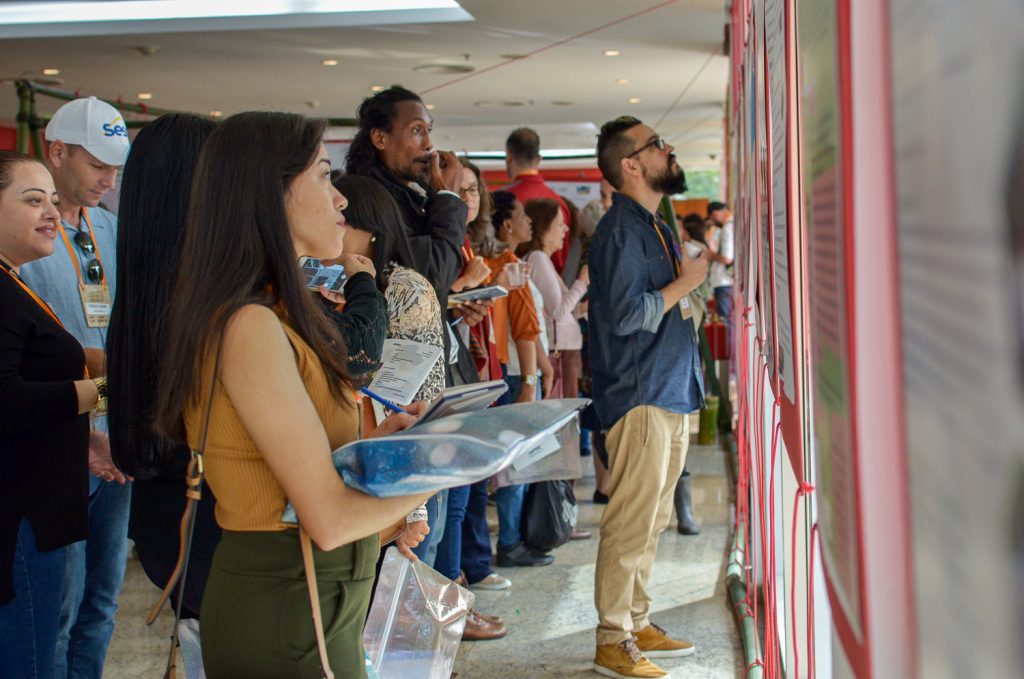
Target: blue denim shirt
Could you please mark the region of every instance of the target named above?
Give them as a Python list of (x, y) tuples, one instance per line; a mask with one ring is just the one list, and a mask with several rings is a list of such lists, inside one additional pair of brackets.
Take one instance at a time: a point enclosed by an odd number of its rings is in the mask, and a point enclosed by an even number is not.
[[(83, 252), (73, 239), (79, 230), (64, 220), (63, 225), (71, 245), (70, 255), (61, 235), (57, 235), (54, 252), (49, 256), (24, 264), (20, 269), (20, 274), (25, 283), (51, 307), (66, 329), (85, 348), (105, 349), (107, 328), (88, 328), (79, 291), (79, 280), (74, 267), (78, 267), (85, 282), (90, 282), (86, 275), (86, 265), (94, 256)], [(117, 218), (111, 213), (99, 207), (87, 208), (92, 227), (92, 237), (100, 255), (106, 281), (113, 301), (116, 287), (116, 254)], [(93, 420), (93, 429), (106, 432), (106, 416)], [(78, 226), (83, 230), (89, 230), (83, 217)]]
[(652, 405), (673, 413), (686, 414), (704, 406), (704, 390), (696, 333), (691, 319), (684, 319), (678, 308), (664, 313), (664, 301), (659, 291), (676, 278), (675, 264), (678, 257), (671, 232), (661, 221), (631, 198), (618, 193), (613, 195), (613, 204), (599, 223), (589, 249), (590, 284), (589, 293), (589, 342), (594, 404), (603, 427), (610, 428), (632, 408), (642, 405)]

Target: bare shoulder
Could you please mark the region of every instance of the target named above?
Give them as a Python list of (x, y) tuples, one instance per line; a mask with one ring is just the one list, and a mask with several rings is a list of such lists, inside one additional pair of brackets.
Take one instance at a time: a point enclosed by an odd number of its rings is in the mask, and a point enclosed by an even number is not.
[[(234, 311), (226, 323), (224, 334), (225, 345), (238, 349), (242, 349), (256, 345), (275, 345), (281, 342), (288, 343), (280, 318), (269, 308), (258, 304), (247, 304)], [(260, 342), (253, 342), (253, 338), (259, 338)]]

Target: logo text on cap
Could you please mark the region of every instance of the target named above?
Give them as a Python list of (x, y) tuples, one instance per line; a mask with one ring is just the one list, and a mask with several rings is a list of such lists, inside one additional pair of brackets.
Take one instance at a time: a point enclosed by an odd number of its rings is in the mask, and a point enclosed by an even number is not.
[(123, 122), (122, 118), (118, 116), (109, 123), (102, 125), (105, 137), (112, 137), (119, 136), (127, 138), (128, 137), (127, 128), (122, 124), (116, 124), (120, 121)]

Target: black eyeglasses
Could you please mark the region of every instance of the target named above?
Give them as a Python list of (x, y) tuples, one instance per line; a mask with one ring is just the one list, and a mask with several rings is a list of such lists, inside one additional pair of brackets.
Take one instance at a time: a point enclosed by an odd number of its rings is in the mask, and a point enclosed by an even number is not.
[(625, 157), (630, 158), (635, 156), (647, 149), (651, 147), (655, 147), (660, 151), (664, 151), (667, 145), (664, 139), (658, 136), (643, 146), (629, 154)]
[[(75, 243), (87, 254), (93, 255), (96, 251), (95, 244), (91, 237), (90, 233), (86, 231), (78, 231), (74, 236)], [(86, 263), (86, 274), (90, 281), (97, 283), (101, 282), (103, 278), (103, 269), (97, 257), (94, 257)]]

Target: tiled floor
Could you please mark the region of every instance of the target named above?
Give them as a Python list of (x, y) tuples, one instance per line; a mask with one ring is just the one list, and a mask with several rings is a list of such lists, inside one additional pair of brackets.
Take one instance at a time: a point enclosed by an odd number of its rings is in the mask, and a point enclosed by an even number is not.
[[(513, 580), (513, 588), (504, 592), (477, 592), (479, 610), (500, 615), (509, 623), (510, 633), (504, 640), (462, 643), (456, 665), (460, 679), (481, 678), (492, 679), (597, 677), (591, 669), (597, 618), (593, 605), (594, 560), (597, 548), (597, 524), (603, 506), (592, 504), (593, 475), (579, 483), (581, 526), (595, 531), (594, 539), (570, 543), (554, 551), (556, 563), (544, 568), (498, 570)], [(674, 677), (693, 679), (731, 679), (741, 676), (741, 648), (723, 584), (730, 515), (730, 493), (723, 454), (717, 447), (690, 447), (688, 466), (693, 476), (695, 511), (704, 526), (700, 537), (683, 537), (674, 532), (674, 525), (663, 534), (652, 579), (655, 608), (652, 619), (671, 632), (693, 641), (698, 647), (694, 657), (658, 661)], [(172, 620), (167, 610), (152, 628), (144, 626), (145, 615), (158, 592), (144, 576), (137, 561), (131, 559), (120, 601), (116, 630), (106, 664), (105, 677), (112, 679), (162, 676)]]

